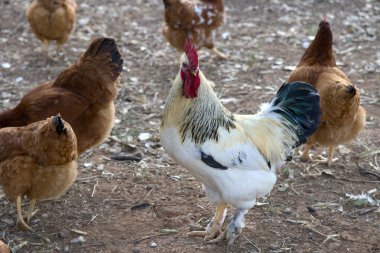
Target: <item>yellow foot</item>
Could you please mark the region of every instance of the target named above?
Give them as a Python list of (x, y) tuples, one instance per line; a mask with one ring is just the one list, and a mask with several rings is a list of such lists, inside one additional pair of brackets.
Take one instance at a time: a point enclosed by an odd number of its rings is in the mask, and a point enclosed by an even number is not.
[(16, 227), (22, 230), (31, 231), (29, 232), (34, 232), (34, 230), (25, 223), (23, 219), (19, 220), (18, 220), (16, 224)]
[(339, 158), (335, 158), (331, 159), (323, 157), (322, 155), (318, 155), (317, 158), (319, 158), (312, 161), (315, 162), (325, 164), (327, 164), (328, 168), (329, 167), (331, 166), (333, 162), (335, 162), (339, 160)]
[(226, 206), (227, 208), (227, 203), (223, 202), (219, 203), (219, 204), (215, 214), (211, 222), (208, 226), (206, 230), (207, 231), (193, 231), (187, 234), (190, 236), (199, 236), (204, 237), (204, 241), (213, 241), (214, 238), (223, 233), (221, 229), (221, 227), (223, 224), (227, 211)]
[(31, 219), (39, 210), (37, 210), (33, 211), (30, 215), (28, 213), (26, 217), (28, 223), (29, 223)]
[(22, 210), (21, 206), (22, 200), (21, 194), (20, 196), (17, 196), (16, 202), (17, 214), (17, 218), (16, 227), (20, 229), (29, 231), (34, 232), (34, 230), (27, 225), (24, 221), (22, 214)]
[(210, 228), (205, 231), (193, 231), (188, 233), (189, 236), (195, 236), (204, 237), (204, 241), (208, 241), (212, 240), (217, 236), (223, 233), (219, 225), (212, 225)]
[(207, 241), (207, 243), (217, 243), (224, 239), (225, 237), (226, 239), (227, 229), (224, 231), (219, 233), (221, 234), (217, 235), (219, 236), (214, 239)]
[(211, 229), (207, 231), (193, 231), (188, 233), (189, 236), (197, 236), (204, 237), (204, 241), (208, 243), (216, 243), (224, 239), (226, 235), (226, 231), (223, 231), (219, 228), (215, 229)]

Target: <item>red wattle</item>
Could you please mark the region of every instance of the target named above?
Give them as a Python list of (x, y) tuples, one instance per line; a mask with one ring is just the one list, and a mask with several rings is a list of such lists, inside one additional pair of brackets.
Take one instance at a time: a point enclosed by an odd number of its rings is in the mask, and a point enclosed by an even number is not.
[(186, 74), (185, 72), (183, 76), (181, 71), (181, 77), (185, 77), (181, 79), (184, 81), (184, 92), (186, 97), (189, 98), (196, 98), (197, 96), (198, 89), (200, 85), (200, 79), (198, 73), (195, 77), (193, 74), (190, 73)]

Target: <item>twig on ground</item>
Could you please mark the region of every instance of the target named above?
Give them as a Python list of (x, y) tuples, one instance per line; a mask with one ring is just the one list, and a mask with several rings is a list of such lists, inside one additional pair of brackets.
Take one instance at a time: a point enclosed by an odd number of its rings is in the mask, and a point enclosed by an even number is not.
[(89, 233), (75, 229), (71, 229), (69, 230), (77, 234), (82, 235), (86, 235)]
[(11, 247), (11, 252), (16, 252), (22, 248), (23, 247), (27, 245), (28, 243), (28, 241), (24, 241), (14, 247), (12, 249)]
[(94, 215), (90, 221), (91, 222), (100, 214), (95, 214), (97, 215)]
[(361, 166), (357, 163), (356, 162), (357, 167), (358, 167), (361, 174), (367, 174), (377, 177), (379, 180), (380, 178), (380, 174), (373, 171), (371, 171)]
[(100, 175), (95, 175), (97, 176), (92, 176), (88, 177), (80, 178), (77, 179), (78, 182), (89, 181), (89, 180), (101, 177)]
[(256, 250), (258, 250), (258, 253), (262, 252), (261, 251), (261, 249), (257, 246), (250, 240), (242, 233), (241, 232), (241, 236), (245, 238), (251, 245), (255, 247)]
[(318, 231), (310, 226), (312, 224), (308, 223), (305, 227), (322, 236), (326, 237), (326, 239), (321, 243), (323, 244), (329, 240), (331, 239), (332, 240), (339, 242), (339, 240), (335, 238), (333, 238), (341, 235), (339, 234), (326, 235), (321, 232)]
[(339, 242), (339, 240), (333, 237), (341, 236), (339, 235), (341, 234), (326, 235), (311, 227), (311, 223), (310, 223), (306, 221), (300, 220), (296, 220), (286, 219), (286, 221), (297, 224), (301, 224), (306, 226), (305, 227), (322, 236), (326, 237), (326, 239), (322, 242), (323, 244), (330, 240), (333, 240)]
[(342, 177), (337, 176), (331, 173), (327, 173), (324, 171), (322, 171), (322, 173), (330, 176), (334, 179), (349, 181), (353, 182), (368, 183), (380, 183), (380, 181), (364, 180), (354, 179)]
[(299, 193), (294, 189), (293, 185), (295, 183), (290, 184), (292, 190), (298, 195), (300, 195), (300, 193)]
[(96, 188), (98, 185), (98, 180), (96, 180), (96, 184), (93, 186), (93, 190), (91, 196), (92, 197), (94, 197), (95, 191), (96, 193)]
[(304, 225), (308, 223), (307, 221), (298, 220), (286, 219), (286, 221), (297, 224), (301, 224)]
[(147, 194), (144, 198), (143, 200), (146, 200), (149, 196), (153, 190), (154, 188), (153, 186), (152, 188)]

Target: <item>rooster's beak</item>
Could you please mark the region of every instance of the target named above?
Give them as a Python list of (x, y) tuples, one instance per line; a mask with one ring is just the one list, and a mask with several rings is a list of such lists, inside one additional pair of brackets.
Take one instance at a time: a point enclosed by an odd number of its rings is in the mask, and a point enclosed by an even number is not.
[(197, 71), (191, 71), (191, 72), (195, 77), (197, 75)]

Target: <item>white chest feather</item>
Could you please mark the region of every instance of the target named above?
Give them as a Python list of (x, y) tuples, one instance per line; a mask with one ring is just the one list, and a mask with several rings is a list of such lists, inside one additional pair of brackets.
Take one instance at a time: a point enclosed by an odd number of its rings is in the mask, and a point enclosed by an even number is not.
[[(252, 143), (246, 142), (234, 142), (233, 139), (237, 130), (233, 130), (226, 137), (225, 133), (220, 135), (228, 139), (232, 139), (229, 146), (223, 139), (218, 143), (213, 141), (198, 145), (192, 142), (190, 138), (186, 138), (184, 142), (182, 142), (178, 133), (178, 129), (174, 127), (167, 127), (160, 130), (160, 135), (161, 143), (167, 153), (190, 172), (194, 176), (204, 184), (208, 196), (212, 202), (217, 202), (224, 201), (236, 207), (247, 209), (253, 206), (257, 197), (263, 196), (269, 193), (272, 189), (276, 181), (275, 169), (268, 169), (265, 160)], [(201, 160), (201, 151), (209, 153), (213, 150), (212, 156), (225, 165), (228, 169), (220, 169), (211, 167)], [(233, 157), (240, 152), (247, 156), (242, 163), (237, 162), (239, 158)]]

